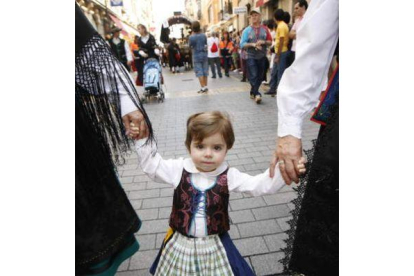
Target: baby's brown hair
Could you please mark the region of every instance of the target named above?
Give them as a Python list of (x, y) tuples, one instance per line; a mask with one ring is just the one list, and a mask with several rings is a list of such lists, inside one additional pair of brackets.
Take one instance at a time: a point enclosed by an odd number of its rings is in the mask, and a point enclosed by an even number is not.
[(187, 132), (185, 144), (190, 153), (190, 147), (192, 139), (198, 142), (202, 142), (204, 138), (208, 137), (217, 133), (221, 133), (225, 141), (227, 146), (227, 150), (231, 149), (234, 143), (235, 139), (232, 125), (230, 120), (228, 114), (217, 111), (213, 111), (209, 112), (204, 112), (195, 114), (189, 117), (187, 121)]

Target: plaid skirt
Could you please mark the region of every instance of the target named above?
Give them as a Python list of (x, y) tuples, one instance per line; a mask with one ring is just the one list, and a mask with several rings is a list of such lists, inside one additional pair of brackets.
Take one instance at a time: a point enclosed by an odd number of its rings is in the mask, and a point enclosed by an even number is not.
[(165, 246), (162, 252), (155, 275), (184, 276), (190, 276), (201, 275), (205, 276), (230, 275), (234, 275), (227, 257), (225, 249), (218, 235), (213, 235), (201, 238), (189, 238), (177, 232), (175, 232), (172, 237)]

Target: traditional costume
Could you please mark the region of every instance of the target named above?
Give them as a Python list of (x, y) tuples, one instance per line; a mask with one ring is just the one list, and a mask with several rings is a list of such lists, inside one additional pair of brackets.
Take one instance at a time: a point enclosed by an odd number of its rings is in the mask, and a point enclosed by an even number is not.
[(135, 143), (139, 162), (142, 169), (147, 175), (155, 181), (169, 184), (174, 188), (173, 205), (169, 222), (170, 228), (150, 272), (156, 275), (236, 275), (244, 276), (254, 275), (252, 270), (237, 250), (228, 234), (230, 227), (230, 220), (228, 210), (230, 192), (244, 192), (256, 196), (275, 193), (285, 185), (278, 168), (274, 178), (269, 178), (269, 170), (253, 177), (234, 168), (230, 168), (224, 163), (212, 172), (200, 172), (191, 159), (175, 159), (165, 160), (157, 153), (153, 154), (156, 150), (153, 144), (144, 144), (146, 140), (140, 140)]
[[(313, 149), (308, 152), (308, 170), (306, 176), (302, 179), (298, 189), (298, 198), (293, 201), (295, 208), (292, 213), (293, 217), (290, 223), (289, 237), (284, 251), (286, 255), (282, 262), (285, 268), (284, 275), (289, 275), (294, 272), (303, 274), (307, 276), (330, 276), (339, 275), (339, 70), (336, 69), (329, 84), (328, 91), (314, 115), (313, 120), (322, 124), (319, 134)], [(278, 89), (278, 137), (291, 135), (300, 139), (303, 121), (317, 104), (321, 93), (324, 88), (324, 80), (328, 73), (331, 61), (337, 47), (339, 32), (339, 15), (338, 0), (312, 0), (297, 33), (296, 58), (292, 66), (286, 69)]]
[[(146, 36), (142, 36), (138, 38), (138, 45), (139, 49), (138, 53), (139, 57), (139, 61), (137, 64), (137, 73), (138, 71), (136, 83), (139, 86), (143, 86), (143, 76), (144, 72), (143, 72), (145, 60), (149, 59), (150, 58), (154, 58), (159, 59), (158, 55), (155, 53), (155, 49), (157, 49), (157, 44), (155, 39), (154, 36), (148, 33)], [(144, 58), (140, 53), (144, 53), (148, 55), (148, 56)]]
[(75, 4), (75, 107), (76, 114), (75, 125), (76, 157), (75, 188), (76, 223), (75, 227), (76, 239), (76, 275), (114, 275), (119, 265), (138, 250), (138, 244), (134, 236), (140, 227), (141, 222), (129, 201), (119, 182), (115, 164), (119, 164), (122, 160), (122, 154), (129, 150), (129, 140), (125, 133), (122, 121), (122, 116), (136, 110), (142, 113), (149, 128), (149, 140), (152, 141), (152, 130), (150, 122), (140, 102), (129, 74), (112, 52), (105, 41), (90, 24), (77, 4)]
[[(112, 37), (112, 38), (108, 40), (108, 42), (112, 50), (114, 55), (118, 58), (128, 71), (130, 71), (130, 67), (128, 63), (133, 61), (133, 59), (131, 51), (128, 44), (125, 40), (120, 38)], [(122, 31), (121, 29), (117, 28), (112, 31), (113, 33)]]

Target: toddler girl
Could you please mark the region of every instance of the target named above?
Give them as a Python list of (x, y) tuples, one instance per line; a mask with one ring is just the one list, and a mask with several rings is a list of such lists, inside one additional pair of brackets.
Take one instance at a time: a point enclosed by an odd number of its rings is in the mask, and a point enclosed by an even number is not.
[[(139, 140), (135, 144), (141, 168), (153, 181), (167, 183), (174, 187), (173, 204), (169, 222), (170, 228), (158, 255), (150, 271), (154, 275), (254, 275), (251, 269), (236, 248), (228, 235), (230, 224), (228, 209), (230, 192), (242, 192), (257, 196), (275, 193), (285, 185), (278, 168), (274, 177), (270, 179), (268, 171), (258, 175), (252, 176), (230, 167), (224, 162), (227, 153), (232, 147), (235, 140), (232, 125), (228, 117), (218, 111), (194, 114), (187, 120), (187, 134), (185, 143), (191, 158), (164, 160), (156, 151), (155, 145), (145, 144), (145, 139)], [(300, 160), (298, 167), (303, 173), (304, 169), (304, 160)], [(138, 128), (132, 127), (132, 130), (137, 132)]]

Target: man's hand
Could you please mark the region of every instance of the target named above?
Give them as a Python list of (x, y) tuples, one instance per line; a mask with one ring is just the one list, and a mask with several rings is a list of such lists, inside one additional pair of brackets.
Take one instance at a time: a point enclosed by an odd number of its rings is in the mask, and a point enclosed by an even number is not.
[(279, 56), (280, 55), (276, 54), (274, 59), (274, 63), (277, 64), (279, 61)]
[[(149, 133), (147, 125), (142, 114), (142, 113), (137, 110), (124, 115), (122, 119), (124, 126), (126, 130), (126, 135), (130, 137), (135, 140), (141, 139), (147, 137)], [(132, 131), (131, 127), (134, 127), (140, 129), (138, 130)]]
[(294, 136), (288, 135), (289, 136), (279, 137), (276, 146), (276, 151), (270, 165), (270, 177), (273, 178), (276, 164), (279, 162), (279, 167), (283, 178), (287, 185), (289, 185), (293, 182), (298, 183), (299, 181), (299, 176), (301, 172), (299, 166), (298, 168), (299, 162), (302, 156), (302, 141)]

